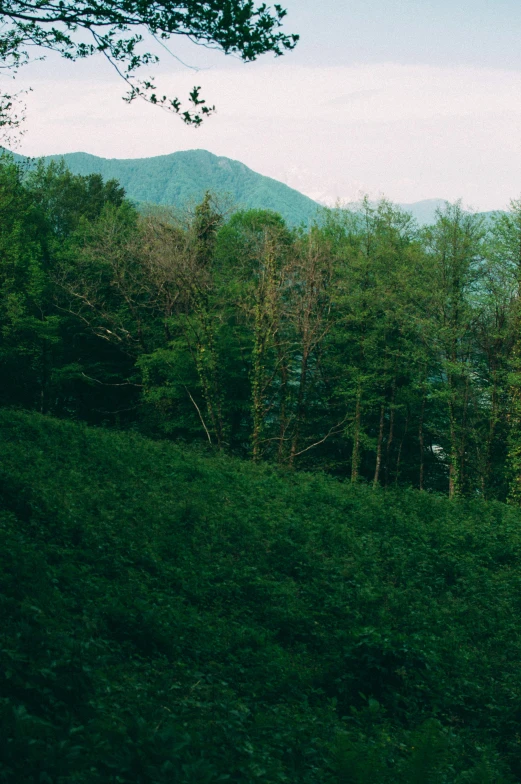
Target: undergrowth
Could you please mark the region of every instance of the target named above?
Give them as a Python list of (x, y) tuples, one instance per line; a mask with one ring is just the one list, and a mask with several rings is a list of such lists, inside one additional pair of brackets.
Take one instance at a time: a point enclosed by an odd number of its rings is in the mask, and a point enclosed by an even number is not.
[(415, 491), (384, 491), (346, 484), (322, 475), (282, 473), (273, 468), (203, 454), (128, 434), (92, 429), (40, 415), (0, 411), (1, 573), (0, 596), (0, 782), (52, 784), (209, 784), (214, 782), (328, 784), (504, 784), (521, 781), (521, 624), (521, 512), (498, 502), (454, 501)]

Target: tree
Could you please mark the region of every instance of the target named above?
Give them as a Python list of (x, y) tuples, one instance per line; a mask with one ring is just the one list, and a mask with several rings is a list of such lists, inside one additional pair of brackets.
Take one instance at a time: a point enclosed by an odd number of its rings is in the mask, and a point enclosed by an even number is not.
[[(281, 444), (284, 440), (286, 403), (288, 394), (289, 348), (287, 301), (291, 287), (289, 278), (292, 236), (280, 215), (268, 210), (251, 210), (235, 213), (218, 234), (215, 255), (215, 264), (220, 286), (228, 312), (225, 318), (230, 339), (227, 348), (227, 356), (235, 358), (234, 396), (246, 393), (248, 402), (232, 429), (232, 438), (235, 442), (243, 427), (247, 427), (252, 457), (256, 461), (269, 456), (278, 443), (278, 458), (282, 459)], [(236, 413), (240, 414), (240, 398), (236, 397)], [(243, 381), (247, 378), (246, 389)]]
[(52, 346), (57, 339), (57, 323), (46, 307), (48, 299), (48, 284), (44, 272), (44, 255), (42, 247), (40, 219), (23, 181), (23, 171), (3, 157), (0, 161), (0, 257), (2, 261), (0, 269), (0, 363), (4, 380), (0, 396), (0, 404), (7, 405), (20, 401), (27, 407), (39, 407), (43, 413), (46, 409), (46, 396), (49, 374), (49, 359)]
[(507, 332), (507, 361), (503, 366), (511, 372), (507, 374), (508, 386), (508, 404), (506, 408), (506, 420), (508, 424), (508, 445), (509, 501), (518, 504), (521, 498), (521, 336), (521, 200), (511, 200), (509, 213), (498, 216), (494, 224), (495, 252), (501, 263), (500, 269), (505, 279), (503, 287), (506, 297), (510, 317)]
[[(200, 96), (200, 87), (194, 87), (189, 96), (189, 109), (184, 108), (179, 98), (158, 95), (152, 79), (137, 79), (136, 73), (140, 67), (159, 63), (159, 55), (142, 49), (144, 34), (152, 37), (156, 43), (168, 51), (166, 43), (172, 36), (184, 36), (194, 43), (237, 55), (245, 62), (254, 61), (261, 54), (271, 52), (278, 56), (296, 46), (298, 36), (284, 33), (280, 30), (286, 11), (278, 4), (272, 8), (263, 3), (256, 7), (251, 0), (187, 0), (182, 3), (138, 0), (24, 0), (1, 0), (0, 67), (15, 72), (30, 59), (29, 50), (35, 47), (42, 51), (54, 51), (72, 62), (101, 52), (129, 87), (125, 99), (130, 102), (139, 97), (180, 115), (185, 123), (197, 126), (214, 110)], [(14, 112), (13, 96), (6, 94), (0, 98), (0, 127), (16, 125), (19, 121)]]
[(432, 335), (438, 356), (439, 370), (438, 399), (446, 405), (447, 421), (445, 439), (448, 468), (449, 498), (469, 491), (469, 464), (470, 442), (477, 429), (473, 426), (473, 415), (477, 410), (478, 393), (476, 375), (477, 362), (475, 334), (475, 326), (481, 319), (481, 303), (478, 297), (483, 265), (483, 242), (485, 234), (482, 219), (475, 215), (464, 212), (459, 201), (437, 211), (437, 223), (426, 230), (425, 239), (427, 251), (432, 261)]

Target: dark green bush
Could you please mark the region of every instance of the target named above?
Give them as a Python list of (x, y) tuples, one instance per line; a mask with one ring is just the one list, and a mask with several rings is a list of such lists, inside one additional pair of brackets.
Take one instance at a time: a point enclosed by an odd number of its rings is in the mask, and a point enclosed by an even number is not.
[(500, 503), (456, 502), (414, 491), (375, 491), (318, 475), (284, 474), (272, 468), (209, 456), (125, 434), (91, 429), (47, 417), (0, 411), (1, 564), (0, 605), (0, 782), (42, 784), (260, 782), (383, 784), (504, 784), (521, 780), (521, 626), (521, 513)]

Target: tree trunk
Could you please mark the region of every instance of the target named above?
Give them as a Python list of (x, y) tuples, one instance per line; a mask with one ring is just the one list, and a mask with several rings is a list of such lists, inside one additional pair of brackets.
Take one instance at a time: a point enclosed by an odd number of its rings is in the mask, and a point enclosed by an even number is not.
[(304, 413), (304, 408), (306, 388), (309, 355), (307, 347), (303, 351), (301, 366), (297, 404), (295, 426), (292, 441), (289, 463), (290, 467), (293, 466), (295, 455), (297, 451), (299, 435)]
[(489, 425), (489, 429), (485, 451), (485, 462), (482, 480), (482, 489), (484, 498), (487, 499), (490, 482), (490, 478), (492, 469), (492, 450), (495, 438), (496, 427), (499, 420), (498, 411), (498, 387), (497, 370), (494, 366), (493, 373), (493, 385), (491, 403), (491, 411)]
[(281, 395), (279, 421), (279, 441), (277, 453), (277, 460), (279, 464), (284, 463), (285, 457), (285, 440), (288, 423), (287, 411), (288, 385), (289, 370), (288, 368), (287, 357), (285, 357), (279, 340), (277, 342), (277, 351), (281, 372)]
[(451, 443), (450, 447), (449, 468), (449, 498), (452, 499), (458, 494), (459, 490), (458, 459), (458, 450), (456, 440), (456, 428), (454, 412), (454, 405), (452, 399), (449, 403), (450, 437)]
[(424, 486), (424, 418), (426, 402), (426, 392), (425, 383), (422, 386), (422, 401), (419, 424), (418, 436), (420, 451), (419, 483), (419, 490), (423, 492)]
[(373, 481), (373, 489), (376, 489), (379, 481), (379, 477), (381, 464), (382, 452), (382, 448), (384, 428), (384, 417), (385, 407), (382, 403), (380, 410), (380, 417), (378, 438), (377, 447), (376, 460), (375, 471)]
[(361, 422), (361, 385), (359, 385), (357, 392), (353, 436), (353, 448), (351, 466), (351, 482), (354, 483), (358, 480), (360, 457), (360, 444)]
[(395, 369), (395, 373), (393, 378), (390, 411), (389, 432), (386, 447), (385, 477), (385, 486), (388, 486), (389, 482), (390, 464), (390, 454), (394, 436), (395, 407), (396, 387), (397, 380), (396, 379), (396, 367)]
[(464, 408), (461, 426), (461, 434), (458, 445), (459, 471), (459, 491), (465, 493), (466, 487), (466, 460), (468, 415), (468, 409), (470, 393), (469, 390), (469, 377), (467, 373), (465, 381)]
[(404, 431), (401, 438), (397, 456), (395, 476), (395, 485), (398, 485), (399, 474), (400, 470), (401, 457), (403, 448), (404, 441), (408, 430), (409, 418), (409, 407), (407, 407), (406, 421), (405, 422)]
[(264, 416), (263, 393), (263, 352), (262, 339), (259, 328), (256, 332), (253, 354), (252, 381), (252, 415), (253, 423), (251, 441), (252, 439), (252, 458), (255, 463), (260, 459), (260, 440)]

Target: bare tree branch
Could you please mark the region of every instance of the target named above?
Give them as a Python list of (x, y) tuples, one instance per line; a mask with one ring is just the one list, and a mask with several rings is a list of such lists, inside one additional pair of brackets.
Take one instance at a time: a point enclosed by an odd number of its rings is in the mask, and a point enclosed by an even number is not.
[(186, 386), (185, 385), (185, 389), (189, 397), (196, 409), (199, 416), (201, 422), (206, 433), (209, 443), (212, 444), (211, 436), (209, 431), (205, 423), (199, 407)]

